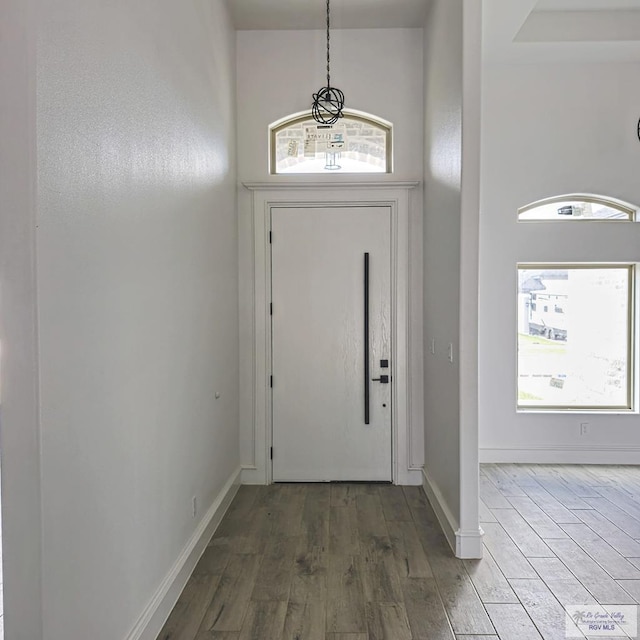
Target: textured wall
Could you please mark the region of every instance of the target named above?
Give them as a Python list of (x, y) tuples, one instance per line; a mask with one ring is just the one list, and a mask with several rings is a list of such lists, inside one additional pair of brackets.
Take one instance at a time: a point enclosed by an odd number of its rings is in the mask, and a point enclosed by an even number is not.
[[(546, 197), (576, 192), (608, 195), (640, 206), (640, 184), (637, 171), (640, 160), (640, 146), (636, 134), (640, 90), (634, 81), (640, 70), (638, 63), (547, 63), (522, 65), (490, 64), (484, 68), (480, 296), (480, 445), (484, 460), (515, 460), (573, 462), (640, 462), (640, 419), (639, 415), (516, 413), (516, 266), (518, 262), (640, 261), (640, 224), (595, 223), (517, 224), (517, 208)], [(580, 422), (590, 422), (590, 433), (579, 436)]]
[[(394, 124), (394, 174), (366, 176), (379, 180), (422, 180), (423, 113), (422, 29), (409, 29), (372, 29), (336, 30), (331, 37), (331, 81), (346, 93), (346, 107), (376, 115)], [(238, 36), (238, 175), (240, 181), (280, 180), (285, 177), (270, 178), (268, 171), (268, 126), (279, 119), (310, 108), (313, 94), (326, 80), (326, 37), (323, 31), (239, 31)], [(240, 276), (241, 396), (240, 409), (242, 462), (251, 466), (255, 459), (252, 432), (253, 408), (253, 241), (251, 200), (249, 191), (240, 186), (239, 212), (240, 236)], [(413, 348), (411, 356), (413, 406), (411, 414), (415, 425), (421, 424), (422, 364), (421, 350), (422, 338), (421, 290), (422, 286), (422, 225), (421, 196), (416, 189), (412, 194), (411, 223), (412, 227), (410, 284), (412, 295), (410, 339)], [(423, 445), (420, 430), (416, 427), (411, 445), (411, 461), (417, 467), (421, 466)], [(324, 176), (305, 175), (306, 181), (322, 178), (360, 180), (362, 175)]]
[[(460, 341), (460, 267), (462, 128), (463, 10), (462, 0), (435, 0), (432, 5), (425, 33), (425, 170), (424, 268), (425, 277), (424, 301), (425, 315), (425, 468), (433, 482), (440, 490), (454, 518), (459, 518), (460, 502), (460, 372), (458, 353)], [(448, 344), (453, 346), (453, 363), (448, 360)], [(432, 340), (435, 353), (431, 353)]]
[[(48, 640), (115, 640), (125, 637), (238, 463), (238, 358), (237, 233), (235, 202), (235, 37), (222, 0), (112, 2), (63, 0), (55, 3), (40, 2), (37, 78), (38, 175), (37, 248), (41, 395), (44, 637)], [(191, 513), (193, 495), (201, 506), (195, 520)]]

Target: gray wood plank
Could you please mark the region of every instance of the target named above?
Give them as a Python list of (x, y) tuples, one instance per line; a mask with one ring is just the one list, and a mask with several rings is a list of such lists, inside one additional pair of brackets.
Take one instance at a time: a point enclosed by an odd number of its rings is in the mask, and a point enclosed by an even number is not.
[(190, 578), (181, 595), (182, 606), (174, 608), (158, 637), (158, 640), (193, 640), (199, 629), (208, 606), (212, 599), (220, 580), (220, 575), (201, 574)]
[(429, 508), (430, 506), (422, 487), (414, 486), (403, 486), (402, 488), (408, 505), (413, 514), (414, 510)]
[(321, 551), (316, 546), (306, 553), (297, 552), (293, 569), (289, 597), (289, 602), (304, 603), (310, 600), (319, 601), (326, 601), (327, 591), (328, 554)]
[(199, 575), (203, 574), (214, 575), (221, 575), (224, 571), (228, 562), (230, 555), (226, 549), (218, 546), (208, 546), (198, 562), (194, 570), (193, 575)]
[(277, 508), (281, 503), (283, 495), (282, 488), (283, 485), (279, 484), (273, 484), (269, 485), (258, 486), (258, 491), (253, 504), (253, 508), (263, 508), (270, 509)]
[(271, 531), (270, 509), (264, 508), (254, 508), (248, 517), (223, 519), (210, 542), (210, 546), (221, 546), (230, 553), (237, 554), (248, 554), (253, 555), (262, 553)]
[(243, 518), (249, 515), (254, 507), (257, 496), (262, 492), (262, 487), (257, 485), (244, 485), (239, 487), (237, 492), (224, 517), (231, 518), (238, 517)]
[(261, 555), (253, 555), (240, 554), (231, 556), (211, 601), (202, 620), (201, 631), (240, 631), (249, 605), (250, 598), (262, 559)]
[(384, 515), (387, 521), (412, 521), (412, 517), (401, 486), (391, 485), (379, 485), (378, 490)]
[(502, 509), (494, 511), (498, 521), (516, 544), (525, 557), (553, 557), (553, 553), (540, 537), (535, 532), (515, 509)]
[(461, 560), (455, 558), (449, 553), (437, 551), (429, 557), (440, 595), (448, 615), (453, 629), (456, 634), (493, 634), (494, 630), (480, 599)]
[(280, 537), (271, 539), (268, 543), (255, 582), (254, 588), (251, 595), (251, 599), (257, 601), (288, 601), (298, 541), (298, 537)]
[(330, 485), (306, 485), (306, 494), (300, 530), (301, 535), (300, 546), (300, 551), (307, 551), (316, 546), (323, 551), (328, 551), (329, 545), (330, 494)]
[(500, 640), (522, 640), (525, 638), (528, 640), (541, 640), (541, 636), (522, 605), (518, 604), (487, 604), (487, 611), (494, 626), (499, 636)]
[(361, 573), (364, 596), (366, 602), (402, 602), (402, 597), (395, 559), (389, 537), (369, 537), (367, 544), (362, 545), (363, 551), (360, 560)]
[(388, 531), (379, 495), (377, 493), (374, 495), (358, 495), (356, 501), (358, 524), (358, 528), (361, 542), (366, 542), (370, 538), (384, 537), (388, 536)]
[(357, 485), (346, 483), (332, 483), (330, 487), (330, 505), (333, 507), (346, 507), (355, 506), (356, 497), (358, 494)]
[(239, 640), (240, 632), (226, 632), (206, 631), (202, 631), (197, 634), (194, 640)]
[[(640, 522), (640, 505), (627, 493), (616, 487), (601, 487), (597, 490), (601, 495), (622, 510)], [(632, 536), (635, 538), (640, 536)]]
[(605, 516), (594, 510), (584, 510), (574, 512), (578, 517), (617, 551), (626, 558), (636, 557), (640, 557), (640, 544), (616, 526)]
[(596, 510), (632, 538), (636, 539), (640, 538), (640, 521), (635, 518), (628, 513), (605, 498), (591, 498), (585, 500)]
[(574, 494), (581, 498), (600, 497), (597, 491), (593, 486), (589, 478), (578, 465), (564, 465), (561, 472), (563, 479), (567, 482)]
[(563, 528), (575, 542), (576, 542), (612, 577), (616, 579), (623, 579), (640, 580), (640, 571), (630, 563), (604, 540), (593, 531), (586, 524), (564, 524)]
[[(565, 610), (542, 580), (511, 580), (511, 584), (528, 614), (545, 640), (566, 640), (566, 614)], [(575, 635), (580, 636), (578, 629), (572, 623), (571, 630)]]
[(327, 633), (361, 633), (366, 632), (366, 627), (363, 588), (359, 565), (359, 558), (337, 554), (330, 554), (327, 581), (328, 586), (327, 607)]
[(572, 491), (569, 485), (561, 478), (556, 478), (550, 479), (542, 478), (538, 480), (540, 485), (565, 507), (570, 510), (579, 509), (590, 509), (589, 505)]
[(488, 550), (486, 548), (482, 560), (465, 560), (464, 565), (483, 603), (516, 603), (520, 602)]
[(572, 540), (549, 540), (548, 544), (556, 554), (596, 599), (601, 604), (633, 604), (633, 599), (584, 551)]
[(239, 635), (239, 640), (252, 640), (272, 638), (281, 638), (282, 636), (287, 609), (287, 603), (282, 601), (251, 601), (243, 625), (242, 629)]
[(531, 558), (530, 562), (540, 577), (544, 580), (575, 580), (575, 576), (567, 568), (559, 558), (555, 557), (553, 558)]
[(638, 603), (640, 603), (640, 580), (618, 580), (617, 582), (625, 591), (631, 595), (634, 600)]
[(455, 636), (457, 640), (500, 640), (498, 636), (492, 635), (459, 635), (461, 634)]
[(596, 600), (574, 576), (572, 579), (564, 580), (546, 580), (545, 583), (549, 589), (563, 606), (576, 605), (594, 605), (598, 604)]
[(483, 464), (482, 467), (483, 472), (496, 487), (501, 494), (507, 497), (514, 496), (526, 496), (526, 495), (521, 487), (517, 485), (501, 465), (493, 464)]
[(539, 507), (528, 497), (518, 498), (520, 497), (513, 497), (508, 499), (512, 505), (537, 534), (543, 539), (550, 538), (568, 538), (567, 534)]
[(545, 512), (556, 524), (567, 523), (576, 523), (580, 522), (578, 518), (543, 488), (539, 485), (525, 487), (525, 491), (537, 506)]
[(454, 635), (434, 579), (402, 579), (402, 587), (405, 607), (413, 640), (454, 640)]
[(371, 602), (366, 604), (366, 616), (369, 640), (412, 640), (412, 637), (407, 618), (406, 612), (403, 604), (381, 603)]
[(498, 490), (488, 477), (481, 475), (480, 478), (480, 496), (484, 503), (491, 509), (506, 508), (512, 507), (506, 497), (498, 491)]
[(533, 568), (516, 545), (503, 529), (501, 525), (492, 523), (485, 523), (483, 527), (485, 534), (484, 543), (504, 575), (507, 579), (516, 578), (536, 578), (537, 575)]
[(301, 533), (302, 521), (306, 496), (306, 489), (305, 485), (286, 484), (281, 486), (281, 498), (277, 506), (270, 510), (271, 526), (271, 536), (295, 536)]
[(479, 520), (482, 524), (482, 522), (498, 522), (495, 516), (489, 508), (484, 502), (483, 500), (479, 499)]
[(326, 633), (326, 640), (368, 640), (368, 633)]
[(396, 570), (400, 578), (430, 578), (434, 576), (413, 522), (388, 522), (389, 538), (396, 563)]
[(325, 599), (315, 600), (310, 599), (305, 602), (289, 602), (285, 619), (282, 640), (325, 640), (326, 613), (325, 608)]
[(358, 555), (360, 552), (358, 522), (357, 513), (354, 502), (353, 506), (330, 506), (329, 541), (329, 550), (333, 553), (340, 553), (344, 555)]

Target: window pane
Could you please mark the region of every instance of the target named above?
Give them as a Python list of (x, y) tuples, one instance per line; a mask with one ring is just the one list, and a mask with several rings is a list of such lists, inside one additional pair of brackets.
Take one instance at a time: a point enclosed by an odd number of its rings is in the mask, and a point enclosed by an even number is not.
[(518, 321), (518, 406), (552, 408), (609, 408), (630, 409), (630, 295), (632, 283), (631, 266), (564, 267), (560, 265), (519, 266)]
[(521, 221), (580, 220), (621, 220), (625, 221), (634, 220), (636, 211), (632, 208), (600, 198), (575, 196), (570, 198), (554, 198), (529, 205), (519, 210), (518, 214)]
[(290, 122), (272, 129), (272, 163), (276, 162), (272, 173), (327, 173), (331, 172), (346, 173), (391, 173), (390, 152), (390, 127), (385, 127), (363, 117), (346, 115), (335, 125), (320, 125), (309, 117), (297, 118)]

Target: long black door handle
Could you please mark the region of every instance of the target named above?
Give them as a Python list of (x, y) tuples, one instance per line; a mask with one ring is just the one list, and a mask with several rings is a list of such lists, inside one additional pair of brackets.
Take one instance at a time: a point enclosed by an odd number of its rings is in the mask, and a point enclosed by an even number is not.
[(369, 253), (365, 253), (364, 256), (364, 419), (365, 425), (370, 425), (370, 367), (369, 338)]

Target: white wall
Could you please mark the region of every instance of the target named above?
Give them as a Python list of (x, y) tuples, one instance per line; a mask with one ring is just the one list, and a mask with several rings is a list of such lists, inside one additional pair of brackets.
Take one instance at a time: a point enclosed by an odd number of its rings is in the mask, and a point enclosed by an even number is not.
[(456, 0), (436, 0), (432, 3), (425, 31), (425, 221), (424, 225), (425, 417), (425, 483), (445, 531), (458, 554), (471, 557), (481, 553), (477, 513), (477, 333), (475, 320), (477, 312), (478, 160), (479, 148), (479, 83), (480, 5)]
[[(235, 37), (222, 0), (114, 2), (64, 0), (54, 3), (38, 2), (37, 115), (37, 257), (42, 497), (42, 578), (44, 639), (124, 639), (189, 541), (200, 520), (238, 466), (238, 358), (237, 231), (235, 199)], [(199, 516), (192, 518), (192, 495), (199, 501)], [(12, 415), (6, 415), (5, 429), (13, 431)], [(6, 383), (9, 388), (14, 371), (8, 370)], [(7, 615), (9, 629), (12, 612), (9, 599)]]
[(2, 453), (2, 529), (5, 637), (17, 640), (38, 640), (42, 637), (41, 596), (39, 432), (37, 394), (36, 290), (34, 277), (35, 235), (35, 82), (32, 3), (25, 0), (6, 0), (2, 5), (2, 19), (0, 23), (0, 85), (2, 89), (2, 107), (0, 111), (0, 302), (0, 340), (2, 344), (2, 428), (0, 445)]
[[(395, 173), (388, 176), (374, 175), (375, 180), (421, 180), (423, 172), (423, 120), (422, 29), (334, 30), (331, 36), (331, 82), (346, 93), (346, 107), (374, 114), (392, 122), (394, 127)], [(324, 31), (241, 31), (237, 33), (238, 177), (240, 182), (277, 182), (281, 178), (268, 175), (268, 125), (284, 116), (309, 109), (313, 93), (326, 83), (326, 37)], [(243, 477), (254, 482), (264, 481), (263, 472), (250, 473), (264, 457), (265, 442), (254, 442), (253, 425), (254, 418), (253, 393), (253, 235), (251, 223), (251, 199), (248, 191), (239, 186), (240, 274), (241, 397), (240, 412), (242, 462), (251, 471)], [(413, 418), (418, 425), (422, 422), (421, 391), (421, 218), (419, 194), (412, 208), (412, 257), (411, 286), (413, 294), (410, 340), (415, 349), (411, 364), (414, 388)], [(422, 433), (415, 432), (411, 453), (413, 466), (422, 466)], [(337, 176), (352, 181), (361, 176)]]
[[(437, 0), (432, 3), (425, 33), (425, 177), (424, 262), (425, 284), (424, 294), (425, 350), (425, 471), (442, 496), (452, 514), (457, 517), (460, 508), (459, 411), (459, 362), (457, 355), (459, 340), (460, 282), (461, 149), (462, 145), (462, 30), (463, 0)], [(448, 346), (451, 342), (454, 349), (454, 363), (448, 362)], [(431, 353), (432, 340), (435, 344), (435, 354)]]
[[(640, 224), (516, 224), (516, 208), (545, 197), (574, 192), (582, 192), (613, 196), (640, 206), (640, 145), (636, 134), (640, 88), (635, 80), (640, 72), (640, 64), (551, 63), (512, 65), (486, 64), (484, 70), (480, 296), (480, 443), (482, 460), (585, 462), (640, 462), (640, 417), (632, 415), (516, 413), (516, 266), (517, 262), (556, 261), (640, 261)], [(579, 436), (579, 423), (587, 421), (591, 426), (589, 435)]]

